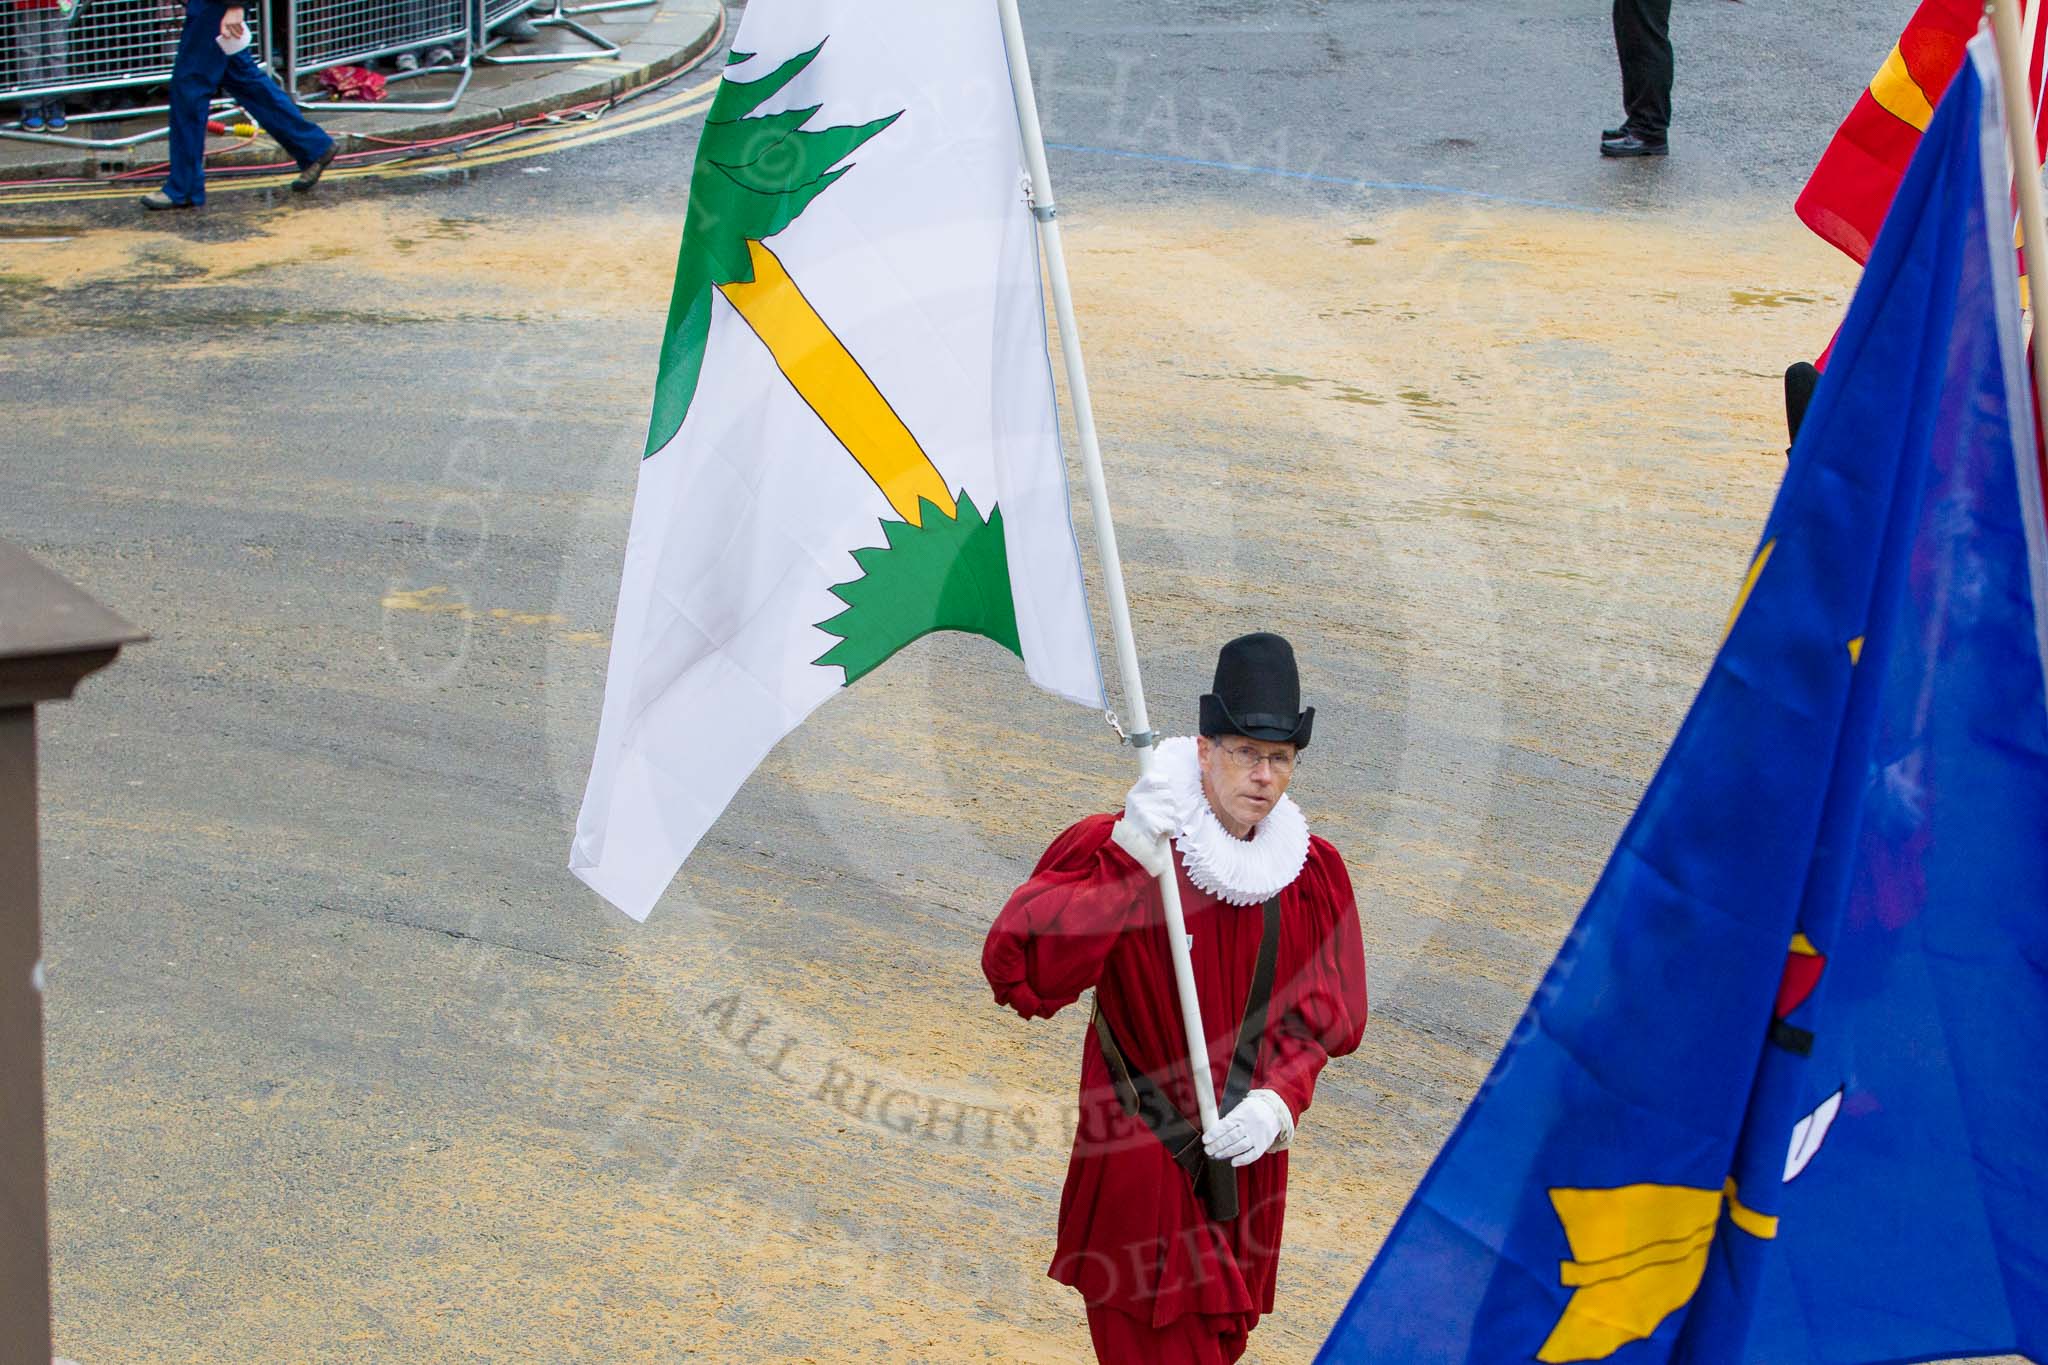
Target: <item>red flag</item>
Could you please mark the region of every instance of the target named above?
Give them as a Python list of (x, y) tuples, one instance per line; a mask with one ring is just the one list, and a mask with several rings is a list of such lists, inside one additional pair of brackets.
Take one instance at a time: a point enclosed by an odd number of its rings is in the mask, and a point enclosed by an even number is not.
[[(1971, 0), (1922, 0), (1889, 56), (1840, 127), (1795, 203), (1795, 212), (1810, 228), (1860, 263), (1865, 261), (1923, 129), (1963, 59), (1965, 44), (1976, 34), (1983, 9)], [(2043, 40), (2048, 38), (2048, 23), (2036, 23), (2030, 71), (2038, 140)]]
[(1982, 14), (1981, 5), (1964, 0), (1922, 0), (1895, 47), (1836, 133), (1795, 204), (1795, 212), (1815, 232), (1860, 263), (1866, 260), (1890, 203), (1932, 110), (1962, 62), (1965, 44), (1976, 33)]

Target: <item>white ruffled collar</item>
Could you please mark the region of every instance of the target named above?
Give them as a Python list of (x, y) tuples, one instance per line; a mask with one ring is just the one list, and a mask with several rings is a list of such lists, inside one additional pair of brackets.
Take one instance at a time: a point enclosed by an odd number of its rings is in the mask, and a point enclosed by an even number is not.
[(1292, 883), (1304, 868), (1310, 846), (1307, 818), (1290, 796), (1283, 795), (1247, 839), (1236, 838), (1218, 821), (1203, 791), (1195, 739), (1179, 736), (1158, 742), (1159, 766), (1171, 784), (1178, 809), (1191, 812), (1175, 840), (1191, 883), (1227, 904), (1243, 906), (1264, 902)]

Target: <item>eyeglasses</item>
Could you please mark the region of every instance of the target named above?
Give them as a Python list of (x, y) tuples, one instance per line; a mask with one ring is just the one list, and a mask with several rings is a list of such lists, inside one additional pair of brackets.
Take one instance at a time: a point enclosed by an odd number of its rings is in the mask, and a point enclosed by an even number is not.
[(1247, 745), (1222, 744), (1217, 746), (1235, 769), (1247, 773), (1254, 772), (1261, 763), (1268, 764), (1276, 777), (1287, 778), (1296, 764), (1296, 754), (1292, 752), (1272, 753), (1262, 751)]

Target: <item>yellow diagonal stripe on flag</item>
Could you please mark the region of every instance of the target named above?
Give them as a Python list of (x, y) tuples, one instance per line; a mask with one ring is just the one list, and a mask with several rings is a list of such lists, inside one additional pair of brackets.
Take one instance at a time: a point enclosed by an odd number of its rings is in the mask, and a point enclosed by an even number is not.
[(1907, 66), (1899, 47), (1895, 45), (1869, 87), (1871, 95), (1880, 106), (1918, 130), (1924, 131), (1933, 117), (1933, 108)]
[(1775, 538), (1762, 546), (1746, 576), (1732, 605), (1725, 624), (1722, 639), (1725, 643), (1764, 570), (1775, 544)]
[(777, 365), (800, 395), (876, 483), (898, 515), (912, 526), (922, 525), (920, 500), (929, 501), (949, 518), (958, 515), (954, 499), (919, 443), (864, 370), (806, 300), (774, 252), (758, 241), (747, 241), (753, 280), (722, 285), (723, 295), (763, 341)]

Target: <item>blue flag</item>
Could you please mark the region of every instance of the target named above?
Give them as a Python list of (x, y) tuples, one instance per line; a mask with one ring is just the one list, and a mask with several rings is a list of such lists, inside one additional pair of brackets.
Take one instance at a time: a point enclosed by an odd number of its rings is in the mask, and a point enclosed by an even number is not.
[(2043, 669), (2048, 557), (2016, 292), (1997, 76), (1988, 37), (1979, 37), (1925, 134), (1867, 267), (1708, 678), (1581, 915), (1513, 1036), (1343, 1313), (1318, 1359), (1386, 1365), (1579, 1361), (1871, 1365), (2018, 1351), (2048, 1359), (2048, 716)]

